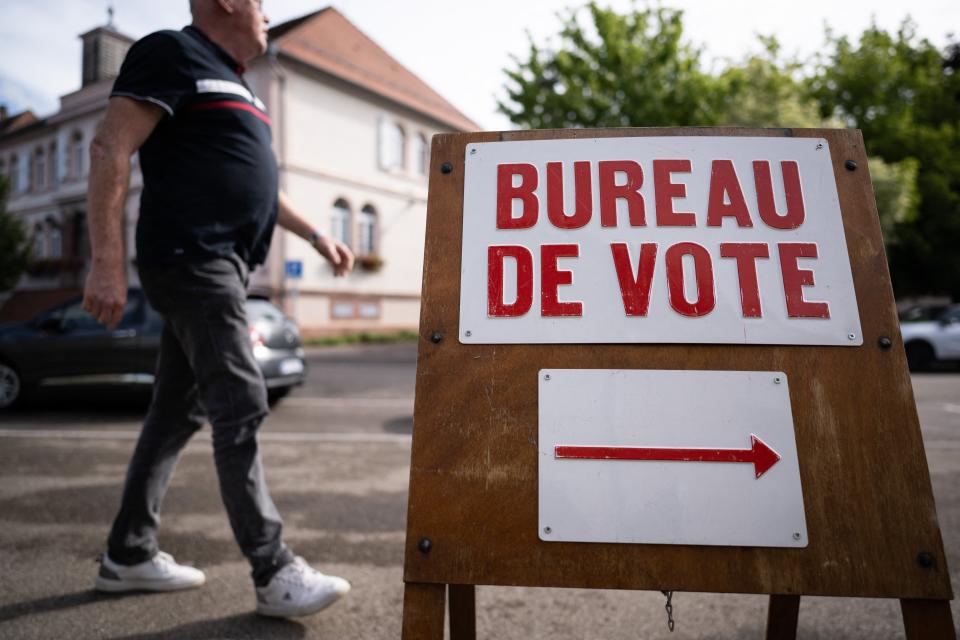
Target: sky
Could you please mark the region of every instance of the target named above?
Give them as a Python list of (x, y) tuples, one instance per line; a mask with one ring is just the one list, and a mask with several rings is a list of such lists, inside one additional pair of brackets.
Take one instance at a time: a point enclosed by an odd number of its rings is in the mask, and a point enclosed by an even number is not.
[[(502, 98), (506, 67), (514, 67), (510, 55), (525, 55), (529, 34), (540, 45), (559, 30), (559, 13), (586, 0), (490, 0), (466, 2), (462, 0), (334, 0), (333, 5), (377, 43), (485, 130), (499, 130), (512, 128), (506, 117), (496, 112), (497, 96)], [(137, 38), (159, 29), (178, 28), (189, 22), (188, 0), (4, 0), (0, 25), (0, 102), (14, 112), (29, 108), (42, 117), (56, 112), (59, 96), (80, 88), (81, 50), (78, 35), (106, 23), (108, 3), (115, 6), (115, 28)], [(759, 48), (756, 34), (777, 36), (785, 52), (807, 58), (823, 48), (825, 24), (838, 34), (856, 37), (874, 20), (882, 29), (895, 30), (908, 13), (917, 26), (918, 34), (939, 46), (946, 45), (952, 30), (960, 30), (960, 3), (955, 0), (915, 0), (909, 3), (886, 0), (806, 0), (799, 2), (780, 0), (663, 0), (662, 6), (684, 10), (686, 39), (704, 49), (704, 62), (720, 65), (726, 60), (737, 60)], [(324, 0), (264, 0), (264, 8), (274, 25), (328, 5)], [(624, 10), (631, 8), (630, 0), (601, 0), (601, 4)]]

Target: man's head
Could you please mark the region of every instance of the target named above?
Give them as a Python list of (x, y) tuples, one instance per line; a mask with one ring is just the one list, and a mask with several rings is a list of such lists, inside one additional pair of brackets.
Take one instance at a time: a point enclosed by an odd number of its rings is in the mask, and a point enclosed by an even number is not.
[(245, 63), (267, 51), (267, 26), (269, 21), (262, 9), (262, 0), (190, 0), (191, 12), (193, 16), (193, 24), (226, 50), (240, 63)]

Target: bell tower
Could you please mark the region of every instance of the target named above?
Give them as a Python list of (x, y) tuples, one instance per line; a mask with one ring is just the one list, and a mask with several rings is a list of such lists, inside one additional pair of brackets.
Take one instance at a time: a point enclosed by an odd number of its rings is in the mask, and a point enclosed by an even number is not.
[(80, 36), (83, 44), (82, 67), (82, 86), (85, 87), (90, 84), (117, 77), (122, 63), (129, 48), (133, 44), (134, 40), (116, 30), (114, 24), (114, 10), (112, 4), (108, 7), (108, 21), (106, 25), (94, 29)]

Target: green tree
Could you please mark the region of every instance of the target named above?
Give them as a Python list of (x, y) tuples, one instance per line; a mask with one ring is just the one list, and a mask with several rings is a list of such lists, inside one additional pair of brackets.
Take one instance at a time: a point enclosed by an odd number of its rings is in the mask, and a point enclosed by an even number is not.
[[(821, 104), (821, 115), (839, 118), (863, 131), (868, 154), (881, 157), (885, 163), (906, 163), (906, 171), (915, 171), (915, 197), (915, 210), (890, 221), (888, 251), (896, 294), (943, 293), (960, 298), (960, 167), (960, 79), (957, 43), (942, 52), (927, 40), (917, 38), (914, 25), (907, 19), (895, 34), (871, 25), (855, 42), (828, 33), (828, 54), (823, 56), (809, 84), (810, 93)], [(883, 184), (875, 180), (879, 202), (883, 196)]]
[(526, 59), (512, 58), (517, 68), (505, 70), (510, 82), (506, 88), (507, 100), (498, 102), (499, 110), (519, 125), (532, 128), (642, 126), (688, 126), (716, 124), (718, 91), (716, 79), (701, 69), (700, 50), (683, 41), (682, 11), (663, 8), (633, 10), (623, 15), (591, 2), (584, 7), (593, 23), (587, 28), (579, 19), (580, 10), (569, 10), (562, 23), (558, 48), (538, 46), (531, 38)]
[(869, 166), (885, 245), (890, 249), (901, 242), (897, 232), (916, 221), (920, 197), (917, 183), (918, 163), (914, 158), (907, 158), (897, 163), (888, 163), (877, 157), (869, 157)]
[(773, 37), (757, 36), (762, 47), (759, 53), (746, 56), (741, 62), (730, 64), (719, 75), (720, 111), (717, 115), (717, 121), (725, 125), (751, 127), (782, 127), (799, 128), (824, 126), (824, 119), (821, 115), (818, 102), (807, 92), (802, 73), (804, 64), (798, 59), (782, 59), (779, 42)]
[[(750, 127), (783, 127), (798, 128), (821, 127), (844, 127), (845, 123), (835, 116), (825, 117), (820, 111), (820, 104), (810, 91), (803, 75), (804, 65), (799, 59), (783, 59), (776, 38), (760, 36), (761, 53), (746, 56), (741, 62), (729, 65), (719, 76), (724, 110), (719, 119), (723, 124)], [(887, 246), (898, 242), (898, 227), (915, 220), (919, 201), (917, 185), (917, 161), (910, 157), (897, 162), (887, 162), (874, 155), (869, 160), (881, 227)]]
[(7, 291), (14, 287), (25, 270), (29, 261), (31, 249), (27, 229), (21, 220), (6, 211), (6, 203), (8, 187), (6, 180), (0, 175), (0, 292)]
[(592, 2), (563, 16), (556, 46), (539, 46), (531, 40), (526, 58), (513, 57), (514, 69), (507, 69), (506, 99), (499, 102), (499, 110), (522, 127), (696, 126), (719, 125), (762, 127), (859, 127), (864, 132), (881, 222), (897, 294), (946, 292), (960, 297), (960, 169), (960, 123), (960, 43), (953, 43), (943, 54), (926, 40), (918, 40), (908, 20), (895, 35), (870, 26), (856, 44), (828, 33), (825, 53), (818, 58), (812, 75), (803, 61), (784, 58), (774, 37), (759, 37), (761, 51), (726, 65), (716, 74), (704, 70), (700, 50), (683, 39), (683, 12), (664, 8), (633, 8), (623, 15)]

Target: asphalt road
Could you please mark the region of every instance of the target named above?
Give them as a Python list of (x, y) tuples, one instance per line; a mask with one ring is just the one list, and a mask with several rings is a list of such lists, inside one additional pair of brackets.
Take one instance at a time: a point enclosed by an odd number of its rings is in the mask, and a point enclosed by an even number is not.
[[(165, 503), (162, 548), (207, 571), (208, 583), (199, 590), (169, 594), (97, 595), (91, 588), (106, 532), (120, 496), (121, 483), (143, 411), (144, 395), (124, 392), (49, 394), (27, 409), (0, 415), (0, 638), (321, 638), (398, 639), (403, 597), (402, 568), (415, 368), (415, 344), (327, 349), (311, 352), (309, 381), (276, 407), (261, 435), (268, 481), (287, 526), (287, 540), (295, 551), (323, 570), (349, 578), (354, 588), (344, 601), (321, 614), (293, 621), (269, 620), (253, 615), (254, 597), (244, 561), (232, 540), (217, 488), (207, 431), (201, 432), (185, 450)], [(667, 632), (663, 595), (648, 592), (482, 587), (477, 590), (478, 637), (502, 640), (682, 638), (738, 639), (763, 637), (767, 599), (761, 596), (679, 593), (674, 596), (675, 633)], [(915, 375), (914, 384), (943, 535), (955, 585), (960, 574), (960, 373)], [(800, 614), (799, 638), (903, 638), (898, 602), (890, 600), (803, 598)]]

